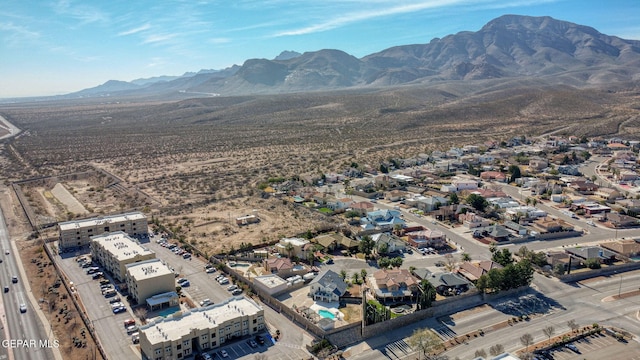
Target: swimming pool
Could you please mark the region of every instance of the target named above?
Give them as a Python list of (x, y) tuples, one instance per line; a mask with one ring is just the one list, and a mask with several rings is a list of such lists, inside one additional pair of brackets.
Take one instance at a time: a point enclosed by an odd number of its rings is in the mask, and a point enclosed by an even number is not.
[(334, 320), (335, 320), (335, 315), (329, 311), (327, 310), (322, 309), (317, 311), (320, 316), (324, 318), (328, 318)]

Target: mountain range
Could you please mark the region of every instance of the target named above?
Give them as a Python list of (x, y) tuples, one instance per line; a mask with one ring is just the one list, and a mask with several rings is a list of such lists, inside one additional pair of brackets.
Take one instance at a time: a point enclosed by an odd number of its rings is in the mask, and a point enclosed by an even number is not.
[(640, 80), (640, 41), (623, 39), (603, 34), (590, 27), (546, 17), (505, 15), (491, 21), (476, 32), (465, 31), (432, 40), (426, 44), (401, 45), (359, 58), (340, 50), (326, 49), (301, 54), (287, 50), (274, 59), (249, 59), (241, 66), (236, 65), (222, 70), (205, 70), (176, 77), (164, 76), (127, 82), (111, 80), (102, 85), (64, 96), (69, 97), (121, 96), (179, 98), (194, 94), (214, 96), (223, 95), (267, 94), (346, 89), (372, 89), (413, 84), (425, 84), (458, 81), (528, 78), (554, 85), (567, 85), (579, 88)]

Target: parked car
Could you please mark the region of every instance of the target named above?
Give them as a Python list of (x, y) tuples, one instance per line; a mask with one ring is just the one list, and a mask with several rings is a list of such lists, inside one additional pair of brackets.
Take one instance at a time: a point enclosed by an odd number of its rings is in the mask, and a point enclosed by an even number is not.
[(212, 360), (211, 354), (210, 356), (208, 353), (203, 353), (202, 355), (202, 359), (205, 360)]
[(102, 272), (97, 272), (93, 274), (92, 277), (95, 280), (103, 277), (104, 275), (104, 273)]
[(128, 335), (130, 335), (136, 332), (138, 332), (138, 327), (135, 325), (131, 325), (126, 328), (126, 330)]
[(182, 255), (184, 259), (188, 259), (191, 258), (191, 254), (187, 252), (186, 252)]
[(186, 281), (180, 284), (182, 287), (188, 287), (190, 286), (190, 282), (188, 281)]
[(112, 304), (116, 303), (121, 302), (121, 301), (120, 297), (115, 297), (111, 299), (110, 298), (109, 303)]
[(138, 344), (140, 340), (139, 335), (139, 333), (136, 333), (132, 334), (132, 343), (134, 344)]
[(105, 285), (110, 284), (110, 280), (106, 279), (101, 279), (99, 282), (100, 285)]
[(227, 287), (227, 291), (232, 291), (238, 289), (238, 286), (236, 285), (231, 285)]
[(208, 299), (205, 299), (201, 301), (200, 302), (200, 306), (207, 306), (211, 304), (212, 303), (210, 299), (206, 298)]
[(220, 352), (219, 353), (222, 358), (227, 358), (229, 356), (227, 352), (225, 351), (227, 350), (220, 350)]
[(232, 291), (232, 295), (234, 295), (234, 296), (242, 294), (243, 290), (242, 292), (242, 289), (236, 289)]
[(135, 325), (136, 323), (134, 319), (128, 319), (124, 321), (124, 327), (126, 328), (130, 326)]
[(264, 345), (265, 341), (263, 336), (259, 335), (258, 334), (255, 338), (255, 340), (258, 344), (263, 345)]
[(255, 348), (258, 346), (256, 342), (254, 340), (251, 340), (247, 341), (247, 343), (250, 347)]
[(112, 310), (114, 314), (115, 314), (126, 311), (126, 307), (122, 306), (123, 307), (117, 307)]
[(569, 349), (577, 353), (580, 353), (579, 349), (573, 344), (566, 344), (565, 346)]
[(218, 281), (220, 285), (224, 285), (229, 283), (229, 279), (225, 277)]
[(205, 269), (206, 273), (212, 273), (216, 272), (216, 269), (212, 267), (208, 268)]

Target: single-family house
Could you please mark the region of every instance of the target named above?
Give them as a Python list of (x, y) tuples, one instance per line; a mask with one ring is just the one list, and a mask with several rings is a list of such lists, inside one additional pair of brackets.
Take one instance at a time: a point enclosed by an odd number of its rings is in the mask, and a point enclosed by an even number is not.
[(374, 211), (374, 207), (373, 203), (367, 201), (363, 201), (361, 202), (357, 202), (353, 203), (350, 205), (350, 209), (355, 212), (360, 216), (365, 216), (369, 212)]
[(384, 230), (388, 230), (392, 229), (397, 225), (403, 228), (405, 221), (401, 217), (401, 213), (396, 210), (380, 210), (367, 213), (366, 217), (360, 219), (361, 225), (370, 225), (374, 228), (378, 228)]
[(326, 270), (314, 278), (309, 284), (310, 289), (309, 291), (309, 295), (314, 301), (332, 302), (336, 302), (346, 293), (348, 286), (340, 276), (340, 275), (331, 270)]
[(609, 242), (604, 242), (600, 244), (600, 246), (607, 249), (615, 252), (622, 255), (630, 258), (632, 257), (636, 257), (640, 255), (640, 239), (622, 239)]
[(458, 221), (462, 223), (466, 228), (471, 229), (479, 227), (486, 227), (491, 225), (492, 221), (488, 219), (482, 217), (472, 212), (466, 212), (466, 213), (458, 215)]
[(627, 170), (622, 170), (614, 176), (619, 181), (634, 181), (638, 179), (638, 175), (635, 171)]
[(490, 271), (494, 269), (500, 269), (504, 267), (500, 264), (490, 260), (482, 260), (484, 261), (466, 262), (462, 262), (459, 267), (457, 271), (459, 274), (463, 276), (470, 281), (474, 282), (478, 280), (480, 276), (485, 275)]
[(602, 199), (603, 199), (608, 202), (612, 202), (622, 197), (622, 196), (618, 190), (611, 188), (604, 188), (600, 187), (595, 193), (595, 195)]
[(597, 259), (601, 263), (607, 264), (611, 264), (616, 261), (616, 254), (612, 251), (603, 248), (599, 246), (588, 246), (584, 247), (571, 248), (564, 250), (569, 254), (579, 259), (584, 262), (591, 259)]
[(433, 273), (428, 276), (427, 279), (435, 288), (437, 292), (441, 295), (446, 296), (458, 295), (469, 290), (469, 288), (473, 286), (471, 282), (462, 276), (456, 273), (450, 272), (442, 272), (438, 273)]
[(537, 172), (542, 170), (548, 167), (549, 165), (548, 160), (544, 158), (536, 157), (532, 157), (529, 161), (529, 169), (534, 172)]
[(579, 203), (578, 207), (584, 210), (587, 215), (591, 216), (599, 214), (605, 214), (610, 212), (611, 208), (610, 207), (593, 202), (584, 202), (580, 204)]
[(506, 182), (507, 180), (507, 175), (504, 173), (496, 171), (485, 171), (480, 174), (480, 177), (482, 180), (489, 181), (493, 180), (499, 182)]
[(371, 238), (376, 245), (375, 248), (379, 251), (384, 244), (386, 244), (387, 252), (389, 253), (398, 252), (403, 253), (406, 249), (406, 243), (396, 236), (388, 233), (379, 233), (371, 235)]
[(418, 291), (418, 279), (411, 274), (408, 269), (384, 269), (374, 272), (367, 280), (368, 284), (376, 299), (384, 303), (389, 301), (393, 302), (400, 301), (412, 300)]
[(511, 235), (507, 228), (502, 225), (498, 224), (494, 224), (486, 227), (478, 227), (473, 230), (473, 237), (487, 237), (495, 241), (499, 242), (503, 241), (507, 241)]
[(413, 204), (414, 207), (425, 212), (430, 212), (435, 210), (442, 206), (449, 205), (449, 199), (444, 197), (433, 195), (423, 196), (416, 198)]
[(385, 193), (385, 199), (393, 202), (403, 200), (406, 195), (406, 192), (399, 190), (392, 190)]
[(540, 233), (551, 233), (565, 231), (571, 231), (574, 229), (573, 225), (563, 220), (549, 217), (542, 217), (544, 218), (539, 218), (533, 221), (532, 226), (537, 231)]
[(284, 257), (280, 258), (269, 258), (263, 260), (263, 266), (268, 273), (275, 274), (280, 277), (285, 278), (291, 276), (293, 272), (293, 264), (289, 258)]
[(336, 248), (337, 244), (337, 240), (335, 236), (333, 236), (337, 234), (323, 234), (314, 238), (313, 241), (314, 242), (321, 246), (325, 249), (329, 251), (333, 251)]
[(594, 183), (585, 181), (576, 181), (569, 184), (568, 188), (572, 190), (576, 193), (583, 195), (591, 195), (595, 193), (599, 188), (599, 186)]
[(447, 246), (446, 239), (444, 233), (438, 230), (425, 229), (423, 230), (406, 233), (408, 239), (408, 243), (412, 246), (418, 248), (425, 248), (429, 247), (438, 248), (443, 248)]
[(302, 238), (282, 238), (276, 246), (275, 246), (277, 250), (281, 255), (293, 257), (294, 256), (302, 259), (306, 259), (306, 245), (310, 245), (310, 241)]
[(639, 214), (640, 214), (640, 200), (638, 199), (624, 199), (622, 200), (617, 200), (615, 204), (619, 206), (623, 211), (629, 215), (635, 216)]
[(637, 218), (617, 213), (607, 213), (606, 216), (606, 220), (609, 224), (615, 228), (619, 228), (632, 227), (637, 226), (639, 223)]
[(478, 188), (478, 182), (474, 180), (466, 179), (456, 179), (451, 182), (451, 185), (455, 186), (455, 191), (458, 192), (464, 190), (474, 190)]

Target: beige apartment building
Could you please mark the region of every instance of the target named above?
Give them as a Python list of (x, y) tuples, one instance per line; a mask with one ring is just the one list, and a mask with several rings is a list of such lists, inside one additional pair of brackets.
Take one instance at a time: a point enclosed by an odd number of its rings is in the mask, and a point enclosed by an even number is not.
[(156, 258), (154, 252), (140, 245), (138, 241), (121, 231), (94, 236), (92, 237), (90, 245), (92, 260), (101, 264), (117, 281), (124, 282), (126, 274), (126, 265), (133, 263)]
[(244, 297), (233, 297), (221, 303), (202, 308), (196, 308), (181, 314), (155, 320), (139, 328), (142, 358), (156, 360), (189, 358), (195, 354), (219, 347), (227, 341), (260, 332), (265, 328), (264, 315), (264, 310), (252, 300)]
[(129, 264), (126, 268), (126, 280), (129, 292), (132, 298), (140, 304), (143, 304), (147, 299), (157, 295), (176, 291), (175, 277), (170, 268), (159, 259), (153, 259), (145, 261)]
[(113, 232), (120, 231), (124, 232), (132, 236), (146, 236), (148, 232), (148, 224), (146, 216), (140, 212), (131, 212), (122, 214), (70, 221), (58, 223), (59, 232), (60, 236), (59, 241), (59, 246), (61, 250), (65, 250), (88, 245), (92, 236)]

